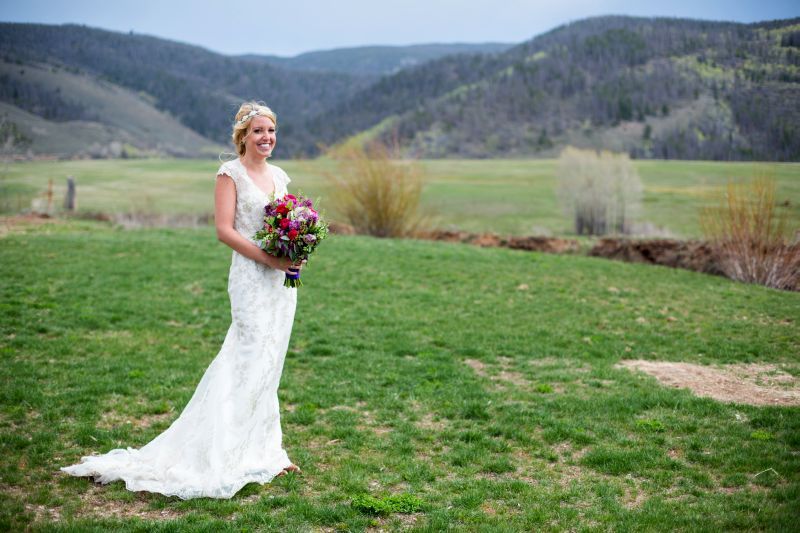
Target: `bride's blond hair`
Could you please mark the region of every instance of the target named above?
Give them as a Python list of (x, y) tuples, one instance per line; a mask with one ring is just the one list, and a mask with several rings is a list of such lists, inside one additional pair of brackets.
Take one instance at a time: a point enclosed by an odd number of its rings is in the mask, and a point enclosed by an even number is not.
[(239, 156), (243, 156), (246, 150), (244, 141), (248, 133), (250, 121), (256, 116), (264, 116), (270, 118), (277, 129), (277, 115), (268, 107), (261, 102), (250, 101), (242, 104), (236, 114), (232, 134), (232, 140), (237, 152)]

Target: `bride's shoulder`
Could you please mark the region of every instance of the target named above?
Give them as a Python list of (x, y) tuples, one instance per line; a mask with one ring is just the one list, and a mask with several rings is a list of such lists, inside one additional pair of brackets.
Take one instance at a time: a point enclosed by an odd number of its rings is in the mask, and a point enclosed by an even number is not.
[(271, 166), (273, 170), (275, 175), (280, 177), (287, 183), (291, 182), (291, 180), (288, 175), (282, 168), (277, 165), (270, 163), (270, 168)]
[(215, 176), (227, 175), (235, 180), (239, 174), (239, 159), (232, 159), (234, 160), (226, 161), (222, 162)]

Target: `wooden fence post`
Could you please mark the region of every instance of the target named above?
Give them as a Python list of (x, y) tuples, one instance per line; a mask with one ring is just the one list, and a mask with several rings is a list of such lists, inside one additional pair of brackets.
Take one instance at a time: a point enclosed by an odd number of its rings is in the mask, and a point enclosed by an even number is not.
[(76, 206), (76, 185), (75, 180), (73, 176), (67, 176), (67, 188), (64, 200), (64, 206), (65, 210), (70, 211), (74, 211)]

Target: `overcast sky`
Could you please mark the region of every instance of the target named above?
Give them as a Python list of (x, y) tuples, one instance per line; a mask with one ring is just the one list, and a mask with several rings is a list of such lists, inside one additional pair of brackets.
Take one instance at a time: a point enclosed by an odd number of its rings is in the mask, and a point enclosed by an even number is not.
[(263, 2), (244, 1), (188, 0), (0, 0), (0, 20), (7, 22), (76, 23), (117, 31), (142, 33), (198, 45), (226, 54), (256, 53), (260, 54), (293, 55), (307, 51), (376, 44), (397, 45), (443, 42), (521, 42), (561, 24), (591, 16), (607, 14), (680, 17), (747, 22), (800, 16), (800, 2), (787, 0), (679, 0), (652, 2), (644, 0), (401, 0), (274, 0)]

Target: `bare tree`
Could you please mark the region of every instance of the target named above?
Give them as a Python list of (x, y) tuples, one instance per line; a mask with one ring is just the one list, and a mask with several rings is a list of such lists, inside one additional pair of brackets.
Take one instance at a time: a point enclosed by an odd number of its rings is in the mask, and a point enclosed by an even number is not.
[(558, 195), (565, 213), (573, 220), (575, 232), (580, 235), (602, 235), (610, 233), (630, 233), (634, 221), (640, 210), (642, 191), (642, 184), (637, 172), (627, 154), (618, 154), (607, 151), (598, 152), (568, 147), (560, 155), (558, 169), (558, 178), (559, 184)]

